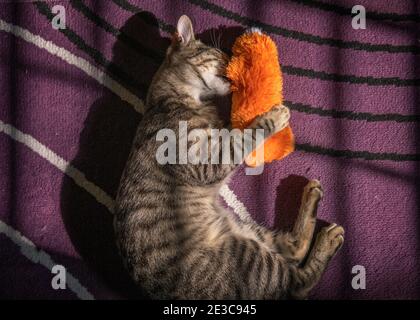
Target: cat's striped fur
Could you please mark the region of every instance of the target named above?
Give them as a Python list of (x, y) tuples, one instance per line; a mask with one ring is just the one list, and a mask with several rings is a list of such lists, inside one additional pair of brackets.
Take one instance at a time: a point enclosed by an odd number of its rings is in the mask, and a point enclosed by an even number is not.
[[(228, 93), (229, 84), (223, 77), (227, 57), (219, 50), (205, 45), (194, 38), (190, 20), (184, 15), (178, 22), (178, 33), (150, 87), (147, 100), (147, 110), (137, 132), (130, 157), (122, 178), (117, 198), (115, 229), (118, 245), (127, 269), (136, 283), (153, 298), (205, 299), (263, 299), (304, 298), (319, 279), (328, 262), (342, 243), (344, 230), (335, 224), (323, 229), (318, 235), (312, 250), (308, 252), (314, 229), (317, 205), (322, 196), (322, 190), (318, 181), (312, 180), (305, 189), (300, 212), (293, 231), (289, 233), (276, 233), (254, 223), (250, 219), (240, 220), (218, 204), (218, 188), (225, 183), (236, 166), (232, 164), (200, 164), (158, 165), (155, 156), (159, 144), (156, 140), (156, 132), (165, 127), (177, 132), (180, 120), (188, 121), (188, 128), (221, 128), (223, 124), (214, 106), (208, 102), (208, 97)], [(285, 106), (277, 106), (271, 111), (256, 119), (249, 127), (264, 129), (267, 137), (288, 125), (289, 111)]]

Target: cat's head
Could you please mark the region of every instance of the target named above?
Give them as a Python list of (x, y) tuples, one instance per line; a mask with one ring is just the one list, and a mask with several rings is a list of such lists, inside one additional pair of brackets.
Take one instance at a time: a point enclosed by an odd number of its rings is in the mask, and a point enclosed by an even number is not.
[(187, 82), (193, 91), (193, 95), (197, 95), (200, 97), (206, 96), (225, 95), (230, 92), (230, 84), (225, 75), (226, 68), (229, 58), (226, 54), (219, 49), (207, 45), (195, 38), (192, 23), (189, 17), (184, 15), (179, 18), (177, 25), (177, 30), (173, 37), (172, 42), (166, 53), (166, 60), (167, 66), (179, 76), (181, 80)]

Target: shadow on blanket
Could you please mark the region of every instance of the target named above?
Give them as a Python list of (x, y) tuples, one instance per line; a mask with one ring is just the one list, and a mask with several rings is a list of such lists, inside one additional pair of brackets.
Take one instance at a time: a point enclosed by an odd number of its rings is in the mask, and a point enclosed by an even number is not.
[[(115, 198), (120, 178), (128, 157), (137, 126), (142, 116), (134, 111), (133, 107), (104, 88), (102, 97), (91, 106), (79, 140), (79, 152), (71, 164), (85, 173), (88, 180), (93, 181), (113, 198)], [(104, 206), (98, 205), (94, 198), (79, 187), (69, 178), (65, 178), (62, 187), (61, 208), (63, 221), (72, 243), (86, 263), (99, 275), (112, 290), (117, 292), (126, 298), (146, 298), (143, 294), (134, 286), (124, 268), (118, 254), (114, 239), (112, 220), (112, 215)], [(113, 59), (105, 72), (111, 76), (141, 98), (145, 97), (144, 93), (158, 67), (157, 63), (151, 63), (149, 58), (145, 58), (142, 53), (128, 47), (120, 34), (113, 48)], [(131, 17), (121, 29), (121, 34), (129, 35), (140, 42), (157, 47), (162, 50), (169, 44), (169, 40), (163, 38), (159, 35), (157, 19), (147, 12), (142, 12)], [(123, 70), (124, 74), (115, 72), (116, 66), (118, 70)]]
[[(84, 128), (80, 136), (78, 154), (70, 164), (85, 173), (88, 180), (93, 181), (109, 195), (115, 198), (120, 178), (129, 154), (132, 141), (141, 116), (128, 104), (105, 89), (102, 97), (92, 105), (84, 124)], [(115, 245), (112, 223), (112, 214), (66, 176), (62, 185), (61, 208), (63, 221), (71, 241), (83, 259), (105, 282), (112, 291), (125, 298), (148, 298), (135, 287), (124, 269)], [(154, 74), (161, 62), (170, 42), (169, 38), (162, 38), (159, 32), (157, 19), (149, 12), (140, 12), (129, 19), (122, 28), (113, 49), (113, 58), (106, 72), (135, 94), (143, 99)], [(221, 47), (228, 52), (237, 36), (243, 32), (243, 28), (238, 27), (207, 30), (197, 37), (210, 44), (215, 34), (222, 34)], [(279, 202), (284, 206), (292, 201), (296, 204), (295, 194), (301, 194), (302, 185), (293, 178), (286, 181), (280, 191), (284, 193)], [(229, 117), (230, 110), (224, 101), (221, 112), (225, 117)], [(287, 219), (294, 219), (289, 215), (298, 211), (292, 206), (286, 210), (288, 214)], [(290, 220), (275, 223), (279, 226), (290, 222)]]

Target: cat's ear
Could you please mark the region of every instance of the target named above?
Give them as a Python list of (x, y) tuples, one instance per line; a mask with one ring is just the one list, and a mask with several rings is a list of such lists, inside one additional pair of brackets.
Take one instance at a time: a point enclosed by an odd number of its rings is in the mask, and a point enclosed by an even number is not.
[(189, 17), (185, 15), (182, 15), (179, 19), (177, 25), (177, 32), (176, 36), (178, 41), (181, 45), (185, 45), (189, 43), (190, 41), (195, 39), (194, 34), (192, 23)]

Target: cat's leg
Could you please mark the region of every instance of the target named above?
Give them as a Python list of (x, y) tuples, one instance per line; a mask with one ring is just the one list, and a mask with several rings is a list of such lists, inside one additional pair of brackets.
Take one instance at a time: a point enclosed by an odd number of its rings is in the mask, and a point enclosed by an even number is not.
[(274, 251), (280, 254), (289, 261), (300, 264), (307, 254), (312, 240), (316, 222), (318, 204), (323, 195), (323, 192), (319, 181), (315, 180), (311, 180), (306, 185), (303, 192), (301, 204), (296, 222), (295, 223), (292, 231), (287, 233), (274, 233), (264, 227), (259, 225), (249, 217), (244, 217), (247, 219), (242, 219), (242, 223), (249, 229), (255, 233), (256, 237)]
[(332, 223), (329, 227), (324, 227), (318, 234), (314, 246), (310, 252), (307, 261), (303, 267), (293, 267), (292, 265), (291, 283), (289, 292), (292, 298), (301, 299), (306, 298), (310, 290), (316, 285), (331, 259), (342, 245), (344, 241), (344, 230), (342, 227)]
[(315, 227), (318, 204), (324, 194), (320, 182), (317, 180), (312, 180), (307, 183), (304, 189), (302, 197), (301, 204), (296, 222), (295, 223), (293, 229), (290, 233), (280, 234), (276, 237), (275, 244), (278, 252), (288, 259), (300, 263), (304, 258), (306, 256), (312, 240)]
[[(267, 139), (288, 126), (290, 117), (290, 111), (285, 105), (276, 105), (268, 111), (255, 118), (250, 125), (246, 127), (244, 131), (237, 129), (232, 130), (230, 145), (231, 150), (231, 160), (240, 159), (240, 163), (236, 162), (237, 165), (243, 162), (249, 155), (252, 151), (257, 149)], [(261, 129), (263, 134), (261, 136)]]
[[(257, 142), (261, 143), (271, 136), (280, 131), (284, 129), (289, 123), (290, 115), (290, 111), (286, 106), (282, 105), (276, 105), (268, 111), (256, 117), (246, 129), (251, 129), (251, 141), (245, 141), (247, 142), (251, 142), (250, 150), (244, 150), (244, 133), (242, 130), (234, 129), (235, 133), (231, 137), (231, 154), (232, 160), (235, 153), (239, 151), (242, 157), (242, 161), (248, 154), (242, 154), (246, 151), (250, 151), (254, 150), (258, 147)], [(262, 141), (257, 141), (257, 129), (263, 129), (263, 134)]]
[(290, 111), (286, 106), (282, 105), (276, 105), (270, 110), (255, 118), (254, 120), (248, 128), (249, 129), (264, 129), (264, 138), (267, 139), (272, 135), (284, 129), (289, 123), (290, 115)]
[[(246, 141), (244, 131), (237, 129), (230, 133), (230, 137), (229, 150), (227, 162), (222, 159), (222, 164), (212, 164), (213, 155), (217, 156), (214, 158), (220, 160), (220, 155), (224, 155), (223, 151), (224, 143), (209, 143), (208, 146), (209, 150), (208, 154), (209, 158), (208, 165), (196, 166), (210, 174), (198, 175), (201, 177), (209, 177), (210, 182), (218, 182), (224, 179), (239, 165), (243, 162), (247, 154), (244, 154)], [(257, 129), (263, 129), (264, 134), (262, 142), (274, 134), (282, 130), (289, 124), (290, 112), (288, 108), (282, 105), (275, 105), (272, 109), (256, 118), (246, 129), (251, 129), (250, 143), (252, 148), (249, 150), (255, 150), (258, 146)]]
[[(289, 108), (283, 105), (279, 104), (274, 106), (268, 111), (256, 117), (246, 129), (265, 129), (265, 138), (266, 138), (285, 128), (289, 123), (290, 116), (290, 112)], [(234, 129), (230, 124), (227, 129)]]

